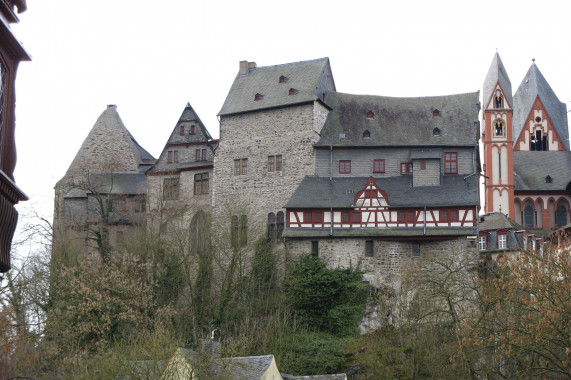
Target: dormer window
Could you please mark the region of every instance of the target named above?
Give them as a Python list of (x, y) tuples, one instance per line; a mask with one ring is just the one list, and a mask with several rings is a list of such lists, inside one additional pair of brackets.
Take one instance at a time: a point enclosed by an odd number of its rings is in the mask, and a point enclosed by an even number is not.
[(289, 96), (294, 96), (296, 94), (296, 90), (294, 88), (290, 88), (289, 91)]
[(369, 130), (365, 130), (363, 133), (363, 138), (366, 139), (370, 139), (371, 137), (370, 131)]
[(545, 182), (548, 183), (552, 183), (552, 177), (548, 175), (548, 176), (545, 177)]
[(372, 111), (368, 111), (367, 116), (368, 119), (373, 119), (374, 117), (374, 113)]
[(258, 93), (257, 94), (256, 92), (254, 101), (260, 101), (262, 97), (262, 95)]
[(434, 109), (433, 112), (433, 116), (434, 118), (439, 117), (440, 117), (440, 111), (438, 109)]
[(281, 84), (286, 83), (287, 79), (286, 77), (282, 75), (281, 77), (280, 75), (279, 82)]
[(441, 136), (441, 130), (438, 128), (434, 128), (433, 131), (433, 136)]

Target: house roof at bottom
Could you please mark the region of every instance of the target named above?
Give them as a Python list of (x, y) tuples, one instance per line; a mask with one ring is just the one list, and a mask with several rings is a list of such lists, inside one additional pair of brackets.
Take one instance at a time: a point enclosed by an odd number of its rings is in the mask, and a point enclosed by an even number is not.
[[(567, 186), (571, 181), (571, 151), (517, 151), (512, 154), (514, 154), (514, 177), (515, 191), (524, 191), (528, 190), (535, 191), (565, 191)], [(552, 182), (547, 184), (546, 180), (547, 175), (551, 177)]]
[(494, 230), (505, 229), (509, 229), (522, 230), (523, 227), (508, 217), (504, 214), (499, 212), (493, 212), (484, 215), (480, 217), (479, 230), (482, 231)]
[[(375, 182), (379, 188), (387, 194), (387, 202), (390, 207), (421, 207), (468, 206), (479, 204), (478, 185), (478, 175), (473, 175), (467, 178), (463, 175), (444, 175), (440, 186), (432, 186), (412, 187), (412, 175), (402, 175), (396, 177), (374, 178)], [(297, 188), (285, 207), (290, 208), (354, 208), (354, 196), (364, 188), (369, 177), (335, 177), (331, 180), (325, 177), (306, 176)]]
[(318, 375), (302, 376), (295, 376), (287, 374), (282, 373), (281, 375), (283, 379), (284, 380), (345, 380), (347, 379), (347, 375), (345, 373), (335, 374)]
[(229, 379), (240, 380), (261, 379), (264, 374), (270, 367), (274, 359), (274, 355), (263, 355), (259, 356), (239, 357), (221, 359), (222, 361), (229, 360), (226, 367), (222, 370)]

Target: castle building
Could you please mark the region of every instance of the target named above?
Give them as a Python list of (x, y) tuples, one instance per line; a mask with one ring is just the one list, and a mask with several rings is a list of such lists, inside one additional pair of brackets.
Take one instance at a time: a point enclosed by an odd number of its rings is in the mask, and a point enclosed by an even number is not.
[(571, 212), (571, 158), (566, 105), (559, 100), (535, 63), (532, 64), (514, 95), (512, 96), (511, 84), (505, 68), (498, 54), (496, 52), (484, 83), (483, 96), (484, 104), (482, 138), (484, 150), (485, 196), (485, 212), (503, 212), (527, 229), (536, 229), (539, 234), (546, 235), (540, 230), (550, 230), (561, 227), (569, 223)]
[(116, 105), (108, 105), (106, 110), (99, 117), (77, 153), (66, 173), (55, 186), (54, 235), (54, 245), (64, 241), (71, 243), (81, 248), (88, 247), (87, 253), (92, 253), (103, 244), (117, 245), (138, 225), (144, 225), (146, 221), (147, 186), (145, 173), (155, 162), (155, 158), (139, 145), (124, 125), (117, 111)]
[(240, 245), (246, 244), (249, 237), (265, 232), (267, 223), (280, 235), (285, 221), (283, 208), (305, 176), (313, 174), (315, 162), (314, 144), (319, 140), (321, 130), (330, 109), (324, 102), (326, 93), (336, 90), (328, 57), (315, 60), (264, 67), (259, 67), (253, 62), (241, 61), (238, 73), (220, 111), (220, 143), (215, 155), (213, 196), (214, 216), (217, 224), (232, 230), (233, 239)]
[(18, 214), (14, 206), (18, 202), (28, 200), (27, 196), (17, 186), (13, 175), (16, 163), (15, 126), (15, 80), (19, 63), (23, 61), (29, 61), (31, 58), (12, 32), (9, 24), (20, 22), (16, 14), (23, 12), (27, 9), (26, 0), (5, 0), (0, 2), (0, 56), (0, 217), (0, 273), (7, 272), (10, 268), (10, 253), (11, 245), (18, 218)]
[(314, 146), (315, 172), (303, 179), (286, 205), (285, 245), (289, 258), (312, 253), (331, 265), (345, 267), (360, 263), (366, 280), (376, 287), (397, 282), (403, 265), (417, 257), (441, 251), (457, 254), (476, 253), (477, 218), (479, 207), (479, 188), (478, 117), (479, 93), (417, 98), (401, 98), (355, 95), (332, 92), (325, 97), (325, 102), (331, 109), (322, 129), (320, 138)]
[(213, 180), (213, 169), (214, 153), (218, 145), (219, 140), (214, 140), (191, 105), (188, 102), (166, 143), (166, 144), (155, 164), (146, 172), (147, 184), (147, 198), (150, 222), (168, 229), (168, 221), (177, 216), (186, 218), (198, 215), (205, 217), (211, 212), (211, 184)]

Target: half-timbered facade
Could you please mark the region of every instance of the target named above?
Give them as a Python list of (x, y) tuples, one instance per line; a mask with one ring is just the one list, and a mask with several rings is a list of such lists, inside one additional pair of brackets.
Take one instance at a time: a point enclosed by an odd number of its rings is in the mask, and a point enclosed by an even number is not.
[(333, 92), (325, 97), (326, 104), (332, 108), (323, 127), (320, 139), (315, 145), (315, 174), (304, 178), (286, 205), (285, 244), (289, 257), (312, 253), (335, 267), (361, 264), (367, 280), (376, 286), (393, 284), (398, 287), (398, 278), (403, 265), (416, 257), (435, 252), (444, 252), (460, 254), (476, 253), (477, 217), (479, 208), (478, 93), (419, 98), (398, 98), (352, 95)]

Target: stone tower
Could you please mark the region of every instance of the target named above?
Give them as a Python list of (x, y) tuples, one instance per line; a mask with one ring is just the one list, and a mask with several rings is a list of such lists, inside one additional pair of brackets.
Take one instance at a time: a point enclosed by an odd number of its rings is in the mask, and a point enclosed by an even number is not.
[(228, 227), (232, 224), (232, 231), (240, 230), (242, 244), (248, 241), (245, 237), (253, 230), (264, 231), (267, 223), (283, 226), (284, 218), (283, 208), (304, 177), (314, 173), (314, 153), (313, 146), (319, 139), (319, 134), (330, 109), (323, 102), (326, 93), (336, 90), (328, 58), (258, 68), (254, 62), (242, 61), (237, 75), (219, 114), (220, 120), (220, 143), (215, 156), (215, 182), (213, 192), (214, 216), (218, 225)]
[(512, 128), (513, 110), (513, 103), (511, 83), (498, 53), (496, 53), (485, 80), (483, 90), (483, 124), (482, 141), (484, 146), (485, 200), (485, 213), (500, 212), (509, 215), (513, 220), (514, 216), (513, 202), (514, 198), (513, 158), (513, 132)]

